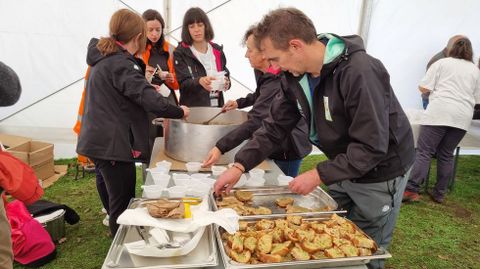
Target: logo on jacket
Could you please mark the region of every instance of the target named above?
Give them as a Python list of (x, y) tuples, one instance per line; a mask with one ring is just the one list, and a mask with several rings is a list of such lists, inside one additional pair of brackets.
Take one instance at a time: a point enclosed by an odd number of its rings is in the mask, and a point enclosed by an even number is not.
[(140, 71), (139, 65), (138, 67), (136, 64), (133, 65), (134, 69), (135, 69), (139, 71)]

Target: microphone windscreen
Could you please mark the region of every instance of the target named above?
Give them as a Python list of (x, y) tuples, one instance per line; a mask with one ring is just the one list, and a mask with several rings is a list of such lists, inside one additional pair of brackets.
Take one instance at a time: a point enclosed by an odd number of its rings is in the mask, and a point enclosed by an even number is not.
[(2, 62), (0, 62), (0, 106), (11, 106), (17, 102), (21, 94), (21, 87), (19, 79), (16, 73), (9, 67)]

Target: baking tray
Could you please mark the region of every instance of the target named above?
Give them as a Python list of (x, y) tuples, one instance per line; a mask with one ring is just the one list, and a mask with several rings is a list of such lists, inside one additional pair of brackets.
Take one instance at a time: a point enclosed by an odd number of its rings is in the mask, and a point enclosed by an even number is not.
[[(392, 258), (390, 253), (382, 248), (378, 248), (376, 252), (371, 256), (350, 257), (321, 259), (304, 261), (294, 261), (274, 263), (246, 264), (237, 262), (231, 259), (227, 254), (225, 250), (225, 246), (226, 242), (224, 243), (221, 238), (221, 232), (222, 228), (218, 226), (215, 226), (215, 235), (219, 248), (220, 255), (222, 258), (225, 269), (263, 268), (284, 268), (288, 269), (293, 268), (297, 269), (316, 268), (327, 268), (349, 266), (361, 266), (369, 263), (371, 260)], [(330, 217), (324, 213), (316, 213), (312, 212), (310, 218), (304, 218), (304, 220), (328, 220)], [(256, 216), (258, 217), (248, 219), (249, 221), (260, 220), (266, 218), (263, 216)], [(268, 216), (269, 219), (282, 218), (281, 216)], [(359, 228), (354, 225), (358, 230)]]
[[(302, 195), (294, 193), (286, 186), (265, 186), (261, 187), (248, 187), (234, 188), (231, 194), (235, 191), (239, 190), (252, 192), (253, 194), (252, 204), (248, 206), (258, 207), (260, 206), (269, 208), (272, 212), (271, 216), (287, 216), (285, 209), (276, 205), (275, 200), (282, 197), (289, 197), (294, 199), (294, 204), (292, 205), (300, 206), (311, 209), (318, 209), (313, 211), (314, 212), (324, 212), (341, 214), (347, 211), (334, 211), (337, 209), (338, 205), (335, 200), (328, 195), (324, 190), (318, 187), (313, 191), (306, 195)], [(219, 209), (216, 202), (218, 198), (217, 199), (212, 192), (211, 199), (213, 208), (215, 211)], [(270, 215), (250, 215), (248, 216), (240, 216), (240, 219), (248, 219), (258, 217), (258, 216), (265, 217)], [(306, 216), (311, 215), (312, 212), (306, 212), (307, 213), (290, 213), (287, 215), (302, 215)]]
[[(186, 255), (182, 256), (167, 258), (147, 257), (143, 257), (131, 254), (127, 250), (123, 245), (126, 243), (142, 240), (135, 227), (126, 225), (121, 225), (114, 238), (101, 269), (110, 269), (114, 268), (121, 269), (131, 269), (135, 268), (148, 269), (179, 268), (198, 268), (209, 267), (218, 265), (217, 248), (214, 236), (214, 231), (212, 225), (208, 226), (205, 231), (197, 246), (193, 251)], [(130, 201), (129, 208), (134, 208), (147, 199), (135, 198)]]

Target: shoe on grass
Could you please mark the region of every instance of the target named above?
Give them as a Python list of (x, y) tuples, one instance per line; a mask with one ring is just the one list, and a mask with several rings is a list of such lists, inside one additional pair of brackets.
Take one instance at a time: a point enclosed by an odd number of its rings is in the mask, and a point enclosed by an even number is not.
[(432, 194), (430, 194), (431, 199), (436, 203), (441, 204), (443, 204), (444, 200), (444, 197), (438, 195)]
[(104, 219), (102, 220), (102, 224), (105, 226), (109, 227), (109, 215), (106, 215)]
[(405, 191), (403, 195), (402, 202), (416, 202), (420, 201), (421, 196), (417, 193), (408, 191)]

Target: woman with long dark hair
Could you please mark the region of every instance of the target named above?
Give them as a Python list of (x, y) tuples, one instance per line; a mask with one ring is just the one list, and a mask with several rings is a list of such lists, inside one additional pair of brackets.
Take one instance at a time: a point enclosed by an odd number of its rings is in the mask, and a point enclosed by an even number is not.
[[(226, 59), (222, 46), (212, 42), (214, 36), (214, 32), (207, 14), (201, 8), (190, 8), (186, 13), (183, 20), (182, 33), (182, 40), (177, 47), (174, 53), (175, 69), (178, 81), (180, 85), (180, 104), (191, 106), (199, 106), (222, 107), (224, 103), (223, 93), (222, 91), (230, 88), (229, 72), (226, 66)], [(225, 72), (223, 77), (222, 71)]]

